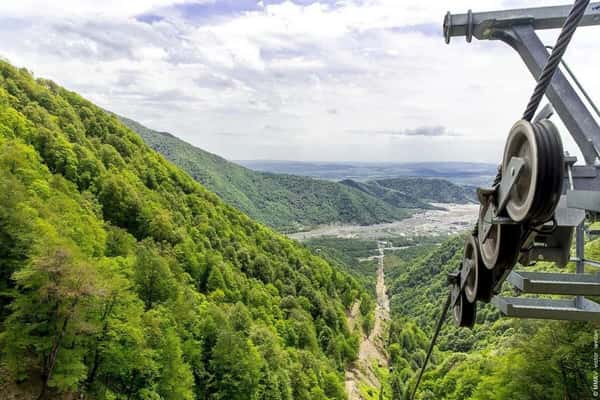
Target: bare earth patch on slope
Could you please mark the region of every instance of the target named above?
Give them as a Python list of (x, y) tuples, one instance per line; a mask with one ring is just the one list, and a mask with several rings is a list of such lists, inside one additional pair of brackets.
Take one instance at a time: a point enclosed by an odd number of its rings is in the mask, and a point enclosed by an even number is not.
[[(385, 350), (385, 342), (386, 332), (390, 316), (390, 310), (389, 299), (386, 292), (384, 276), (384, 252), (383, 248), (384, 244), (380, 242), (379, 247), (378, 263), (376, 288), (377, 302), (375, 312), (375, 321), (374, 326), (369, 336), (363, 335), (361, 340), (358, 358), (346, 372), (346, 378), (345, 383), (347, 392), (350, 400), (368, 400), (363, 395), (363, 390), (378, 392), (381, 386), (380, 378), (378, 376), (376, 369), (379, 368), (388, 369), (388, 356)], [(350, 326), (352, 330), (357, 324), (357, 320), (359, 313), (358, 303), (356, 303), (350, 313), (349, 318)]]

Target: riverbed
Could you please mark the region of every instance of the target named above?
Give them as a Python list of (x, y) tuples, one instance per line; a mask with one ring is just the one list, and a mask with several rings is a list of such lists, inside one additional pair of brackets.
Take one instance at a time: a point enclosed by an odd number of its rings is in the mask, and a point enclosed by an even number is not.
[(474, 204), (433, 204), (446, 210), (427, 210), (419, 211), (408, 218), (398, 221), (387, 223), (363, 226), (359, 225), (345, 225), (339, 224), (321, 226), (309, 231), (290, 234), (288, 236), (297, 240), (304, 240), (317, 237), (328, 236), (343, 238), (363, 239), (372, 240), (399, 237), (447, 235), (463, 231), (473, 225), (477, 218), (479, 205)]

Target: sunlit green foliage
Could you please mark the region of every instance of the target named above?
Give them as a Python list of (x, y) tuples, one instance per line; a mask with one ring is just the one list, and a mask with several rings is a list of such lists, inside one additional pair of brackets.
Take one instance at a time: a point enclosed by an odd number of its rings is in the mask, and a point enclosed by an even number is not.
[(357, 281), (297, 244), (256, 223), (224, 203), (147, 146), (114, 117), (77, 95), (45, 80), (34, 80), (26, 70), (0, 63), (0, 382), (17, 396), (20, 390), (37, 390), (42, 398), (144, 399), (344, 399), (342, 369), (358, 352), (358, 336), (348, 331), (345, 312), (364, 291)]
[[(473, 330), (457, 328), (450, 320), (443, 328), (429, 368), (422, 381), (417, 398), (423, 400), (449, 399), (453, 400), (566, 399), (592, 399), (593, 367), (594, 326), (590, 323), (518, 320), (501, 318), (493, 307), (479, 304), (477, 324)], [(439, 316), (441, 306), (447, 294), (446, 273), (457, 268), (461, 260), (463, 239), (456, 237), (438, 246), (430, 245), (416, 246), (386, 257), (386, 279), (390, 289), (393, 321), (391, 325), (388, 350), (392, 367), (389, 383), (393, 399), (408, 399), (415, 382), (415, 374), (423, 364), (435, 322)], [(600, 254), (600, 240), (588, 243), (586, 251), (591, 258)], [(557, 268), (548, 263), (538, 263), (533, 270), (551, 270)]]
[(416, 199), (428, 203), (457, 203), (459, 204), (472, 203), (476, 201), (475, 188), (471, 186), (462, 186), (443, 179), (411, 177), (397, 177), (366, 182), (372, 187), (386, 188), (388, 191), (385, 196), (397, 196), (399, 193), (406, 197)]
[(377, 254), (377, 242), (373, 240), (350, 239), (346, 239), (334, 237), (317, 237), (302, 242), (320, 256), (325, 258), (333, 265), (340, 269), (346, 270), (352, 274), (375, 296), (375, 288), (377, 264), (377, 260), (368, 258)]

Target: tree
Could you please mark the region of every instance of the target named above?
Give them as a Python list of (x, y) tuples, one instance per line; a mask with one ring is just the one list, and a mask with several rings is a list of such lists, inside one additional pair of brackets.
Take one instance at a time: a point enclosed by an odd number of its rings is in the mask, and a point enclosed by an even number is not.
[(375, 323), (375, 315), (374, 311), (372, 311), (367, 314), (363, 316), (362, 326), (363, 330), (367, 336), (370, 335)]
[(260, 373), (264, 361), (263, 361), (254, 345), (248, 340), (238, 333), (234, 333), (229, 331), (225, 331), (220, 334), (214, 347), (210, 363), (211, 369), (215, 374), (216, 385), (217, 391), (214, 398), (221, 400), (242, 400), (253, 399), (259, 387)]
[(246, 306), (240, 302), (237, 302), (232, 309), (229, 317), (232, 328), (236, 331), (241, 333), (246, 336), (249, 334), (252, 321), (251, 316)]
[(368, 293), (363, 293), (360, 298), (360, 311), (363, 316), (365, 316), (369, 314), (373, 309), (374, 308), (373, 301), (372, 297), (367, 294)]
[[(33, 387), (43, 386), (41, 397), (63, 398), (80, 397), (118, 400), (197, 399), (306, 400), (336, 396), (342, 354), (352, 353), (355, 343), (347, 330), (341, 297), (351, 303), (365, 291), (345, 273), (338, 273), (304, 247), (256, 223), (222, 201), (143, 143), (141, 138), (121, 124), (115, 116), (49, 81), (36, 79), (25, 69), (16, 69), (0, 59), (0, 269), (0, 369), (2, 374)], [(0, 397), (22, 398), (18, 384), (8, 384)], [(334, 351), (325, 354), (319, 346), (316, 333), (326, 332), (319, 339)]]
[(161, 256), (156, 246), (152, 240), (148, 239), (140, 243), (136, 251), (135, 276), (136, 287), (140, 297), (144, 302), (147, 310), (151, 309), (155, 304), (165, 301), (174, 294), (175, 282), (167, 261)]
[(146, 342), (142, 318), (144, 311), (144, 304), (131, 289), (131, 283), (126, 277), (122, 266), (113, 259), (105, 259), (100, 267), (105, 276), (104, 296), (95, 310), (99, 324), (99, 328), (95, 333), (88, 347), (88, 352), (85, 358), (88, 369), (85, 384), (85, 388), (97, 393), (107, 390), (118, 393), (136, 392), (144, 388), (143, 382), (137, 386), (132, 386), (132, 382), (136, 384), (140, 383), (139, 377), (144, 374), (151, 375), (156, 366), (151, 360), (150, 353), (146, 347)]
[(2, 337), (10, 365), (14, 371), (22, 375), (30, 368), (38, 369), (42, 383), (42, 388), (38, 398), (42, 399), (46, 398), (48, 386), (54, 386), (60, 389), (73, 389), (85, 377), (86, 369), (83, 360), (85, 342), (94, 331), (96, 321), (91, 320), (90, 315), (92, 309), (103, 296), (95, 270), (92, 266), (80, 258), (66, 245), (50, 248), (46, 254), (34, 258), (31, 264), (13, 275), (19, 291), (11, 307), (12, 313), (6, 321), (6, 330)]

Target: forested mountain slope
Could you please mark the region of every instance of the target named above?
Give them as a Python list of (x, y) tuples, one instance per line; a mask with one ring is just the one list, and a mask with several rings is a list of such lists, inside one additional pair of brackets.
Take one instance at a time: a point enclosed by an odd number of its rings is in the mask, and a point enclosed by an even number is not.
[[(509, 319), (501, 318), (494, 306), (478, 304), (477, 324), (473, 330), (457, 328), (449, 317), (438, 340), (438, 345), (429, 368), (423, 379), (417, 399), (487, 400), (592, 399), (594, 327), (591, 323)], [(441, 306), (447, 295), (446, 273), (457, 269), (461, 259), (464, 240), (457, 236), (439, 246), (431, 245), (417, 246), (386, 257), (386, 280), (391, 298), (392, 318), (388, 350), (393, 368), (386, 390), (388, 398), (407, 400), (415, 382), (415, 375), (423, 362)], [(590, 258), (600, 257), (600, 240), (587, 244), (586, 251)], [(532, 270), (558, 270), (548, 263), (538, 263)], [(505, 290), (507, 295), (515, 295), (507, 284)]]
[(468, 186), (458, 185), (442, 179), (430, 178), (408, 177), (398, 177), (389, 179), (373, 180), (363, 182), (347, 179), (340, 181), (340, 183), (379, 199), (393, 207), (427, 209), (438, 209), (442, 207), (432, 205), (431, 203), (452, 203), (461, 204), (474, 203), (476, 190), (474, 186)]
[(376, 185), (387, 189), (391, 191), (396, 191), (408, 197), (418, 199), (427, 203), (452, 203), (463, 204), (476, 202), (476, 192), (475, 187), (458, 185), (443, 179), (431, 178), (405, 177), (398, 177), (367, 182), (367, 184)]
[(358, 335), (348, 330), (344, 311), (365, 292), (352, 277), (335, 269), (303, 247), (257, 223), (226, 204), (150, 148), (113, 116), (73, 93), (0, 60), (0, 393), (2, 398), (103, 399), (307, 399), (344, 399), (342, 367), (356, 356)]
[(339, 182), (345, 185), (356, 189), (380, 199), (394, 207), (401, 207), (427, 209), (435, 209), (435, 207), (415, 197), (408, 195), (403, 191), (398, 190), (385, 187), (375, 181), (361, 182), (348, 179)]
[[(277, 229), (291, 231), (334, 222), (360, 224), (364, 225), (398, 220), (409, 215), (408, 211), (385, 202), (365, 192), (334, 182), (293, 175), (256, 172), (228, 161), (216, 155), (193, 146), (167, 133), (154, 131), (132, 120), (120, 117), (127, 126), (138, 133), (146, 143), (218, 195), (226, 202), (254, 218)], [(419, 204), (405, 204), (400, 207), (417, 208)]]

